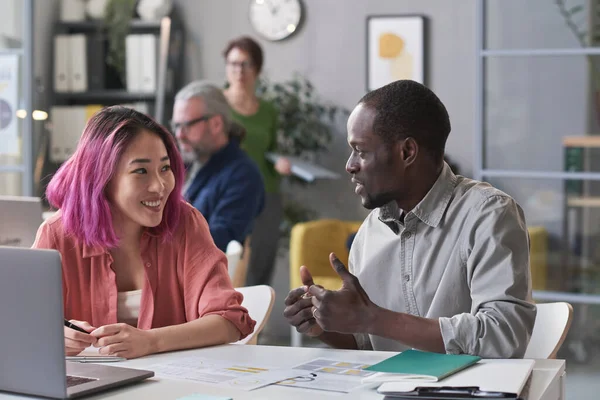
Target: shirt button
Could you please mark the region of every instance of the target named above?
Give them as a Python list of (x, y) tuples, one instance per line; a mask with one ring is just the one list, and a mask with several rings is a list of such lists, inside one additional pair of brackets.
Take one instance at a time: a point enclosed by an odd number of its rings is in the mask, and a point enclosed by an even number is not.
[(405, 235), (406, 239), (411, 239), (409, 238), (413, 235), (412, 234), (411, 232), (407, 232)]
[(149, 267), (150, 269), (151, 265), (150, 263), (146, 263), (145, 265), (148, 269)]
[(404, 279), (406, 282), (410, 281), (410, 275), (406, 274), (404, 277)]

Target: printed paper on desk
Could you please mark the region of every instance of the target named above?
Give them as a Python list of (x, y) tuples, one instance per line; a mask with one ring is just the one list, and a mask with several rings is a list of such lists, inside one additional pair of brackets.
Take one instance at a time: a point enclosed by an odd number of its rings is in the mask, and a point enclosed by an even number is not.
[(172, 361), (154, 364), (147, 368), (155, 372), (156, 376), (172, 379), (177, 379), (193, 381), (216, 385), (222, 387), (234, 387), (238, 389), (249, 391), (293, 377), (298, 375), (298, 371), (287, 369), (281, 369), (258, 365), (237, 364), (227, 361), (196, 357), (190, 357)]
[(362, 386), (361, 378), (371, 376), (374, 372), (364, 370), (371, 364), (327, 359), (322, 358), (318, 358), (308, 362), (298, 365), (293, 368), (299, 374), (293, 378), (277, 383), (277, 385), (331, 392), (344, 393), (348, 393)]

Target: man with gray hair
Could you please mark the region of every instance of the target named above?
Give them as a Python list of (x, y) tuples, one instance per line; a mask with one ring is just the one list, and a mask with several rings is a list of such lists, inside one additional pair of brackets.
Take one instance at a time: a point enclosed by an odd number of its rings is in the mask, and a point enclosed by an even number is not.
[(254, 220), (263, 209), (265, 198), (264, 184), (258, 167), (238, 145), (245, 135), (244, 128), (231, 121), (229, 105), (222, 92), (217, 86), (205, 81), (193, 81), (183, 88), (176, 94), (171, 127), (172, 131), (177, 137), (184, 160), (194, 162), (189, 169), (184, 191), (185, 198), (204, 215), (207, 221), (215, 244), (224, 252), (230, 241), (235, 240), (242, 243), (252, 230)]

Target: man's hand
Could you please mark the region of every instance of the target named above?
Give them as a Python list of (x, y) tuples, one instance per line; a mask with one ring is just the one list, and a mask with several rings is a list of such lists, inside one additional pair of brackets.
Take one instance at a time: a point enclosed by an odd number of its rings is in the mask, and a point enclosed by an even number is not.
[(295, 327), (298, 332), (314, 337), (321, 335), (323, 331), (316, 321), (313, 315), (313, 305), (310, 298), (307, 294), (308, 287), (314, 286), (313, 279), (307, 267), (303, 265), (300, 269), (300, 276), (305, 286), (297, 288), (289, 292), (285, 302), (286, 307), (283, 314), (290, 324)]
[(313, 315), (317, 323), (323, 330), (344, 333), (368, 333), (369, 327), (373, 324), (378, 307), (371, 301), (356, 277), (349, 272), (335, 254), (330, 253), (330, 263), (342, 280), (343, 284), (341, 289), (337, 291), (328, 290), (316, 285), (309, 286), (308, 293), (312, 295), (311, 300), (314, 307)]
[(130, 359), (152, 354), (154, 345), (153, 341), (154, 337), (151, 332), (136, 328), (124, 323), (117, 323), (103, 326), (90, 333), (98, 340), (93, 347), (99, 347), (99, 353), (103, 355), (111, 355), (123, 357)]

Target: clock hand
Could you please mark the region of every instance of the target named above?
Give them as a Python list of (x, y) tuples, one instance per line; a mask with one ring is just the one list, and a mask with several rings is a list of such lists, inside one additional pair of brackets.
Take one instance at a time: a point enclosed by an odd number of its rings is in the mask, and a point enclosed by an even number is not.
[(272, 4), (271, 1), (267, 0), (265, 0), (265, 4), (268, 8), (272, 16), (273, 15), (275, 14), (275, 9)]

